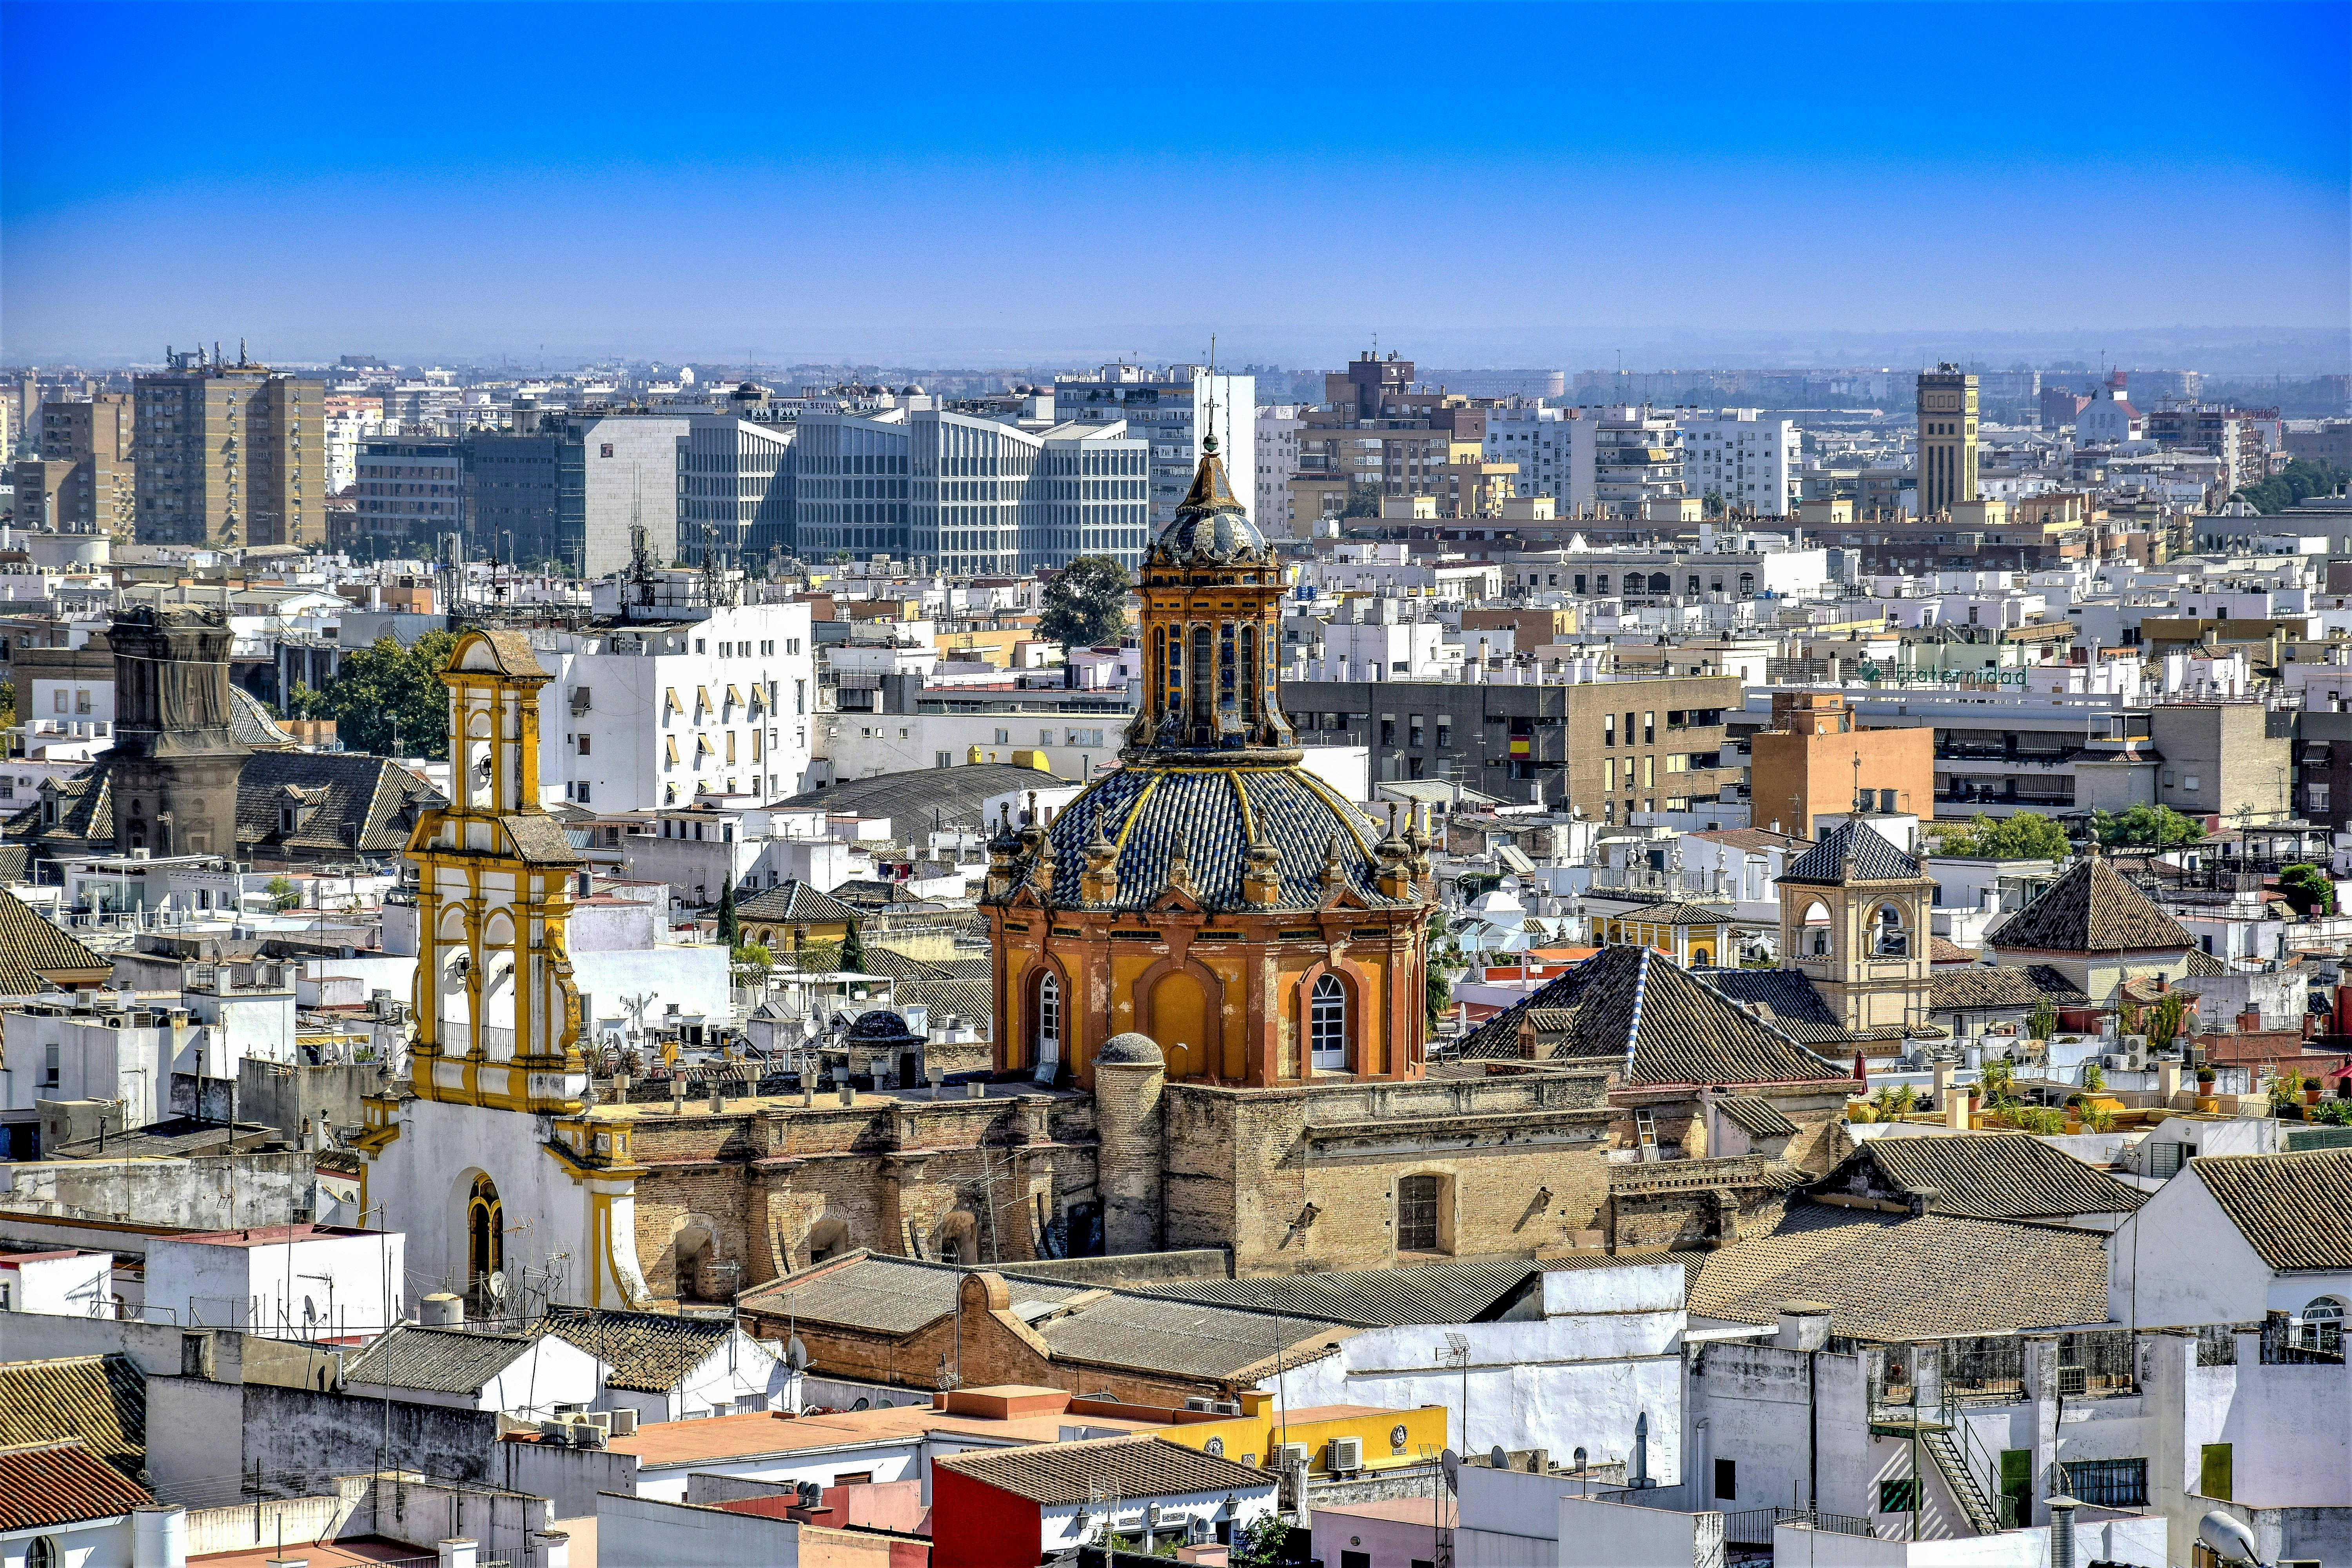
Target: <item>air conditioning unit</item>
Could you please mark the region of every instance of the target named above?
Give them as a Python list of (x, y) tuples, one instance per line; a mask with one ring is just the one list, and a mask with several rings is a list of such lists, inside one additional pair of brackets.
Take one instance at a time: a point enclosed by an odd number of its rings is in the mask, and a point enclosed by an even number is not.
[(611, 1434), (616, 1436), (632, 1436), (638, 1431), (639, 1412), (633, 1408), (623, 1407), (611, 1412)]
[(1274, 1468), (1285, 1471), (1309, 1462), (1308, 1446), (1302, 1444), (1283, 1444), (1275, 1447), (1268, 1457)]
[(1336, 1474), (1354, 1472), (1362, 1469), (1362, 1440), (1357, 1436), (1342, 1436), (1329, 1439), (1327, 1458), (1327, 1470)]
[(1184, 1407), (1187, 1411), (1207, 1413), (1215, 1409), (1215, 1402), (1204, 1396), (1188, 1396), (1185, 1401)]

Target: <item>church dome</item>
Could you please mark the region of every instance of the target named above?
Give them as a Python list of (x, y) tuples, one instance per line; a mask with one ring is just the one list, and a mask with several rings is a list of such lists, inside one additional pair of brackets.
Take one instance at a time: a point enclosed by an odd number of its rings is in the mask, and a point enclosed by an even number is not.
[[(1319, 907), (1335, 884), (1373, 908), (1404, 907), (1414, 900), (1384, 896), (1378, 886), (1384, 857), (1409, 858), (1412, 849), (1402, 839), (1378, 840), (1373, 825), (1314, 776), (1296, 767), (1238, 766), (1213, 769), (1129, 767), (1106, 775), (1056, 814), (1043, 833), (1023, 833), (1013, 863), (1013, 887), (1033, 881), (1044, 844), (1051, 844), (1051, 902), (1057, 906), (1142, 910), (1179, 886), (1211, 910), (1307, 910)], [(1271, 874), (1277, 890), (1273, 903), (1251, 902), (1244, 889), (1255, 868)], [(1089, 866), (1100, 864), (1111, 875), (1108, 898), (1087, 899)]]
[(1272, 559), (1273, 552), (1232, 490), (1213, 436), (1203, 440), (1204, 453), (1192, 485), (1170, 524), (1153, 540), (1145, 558), (1146, 567), (1223, 566)]

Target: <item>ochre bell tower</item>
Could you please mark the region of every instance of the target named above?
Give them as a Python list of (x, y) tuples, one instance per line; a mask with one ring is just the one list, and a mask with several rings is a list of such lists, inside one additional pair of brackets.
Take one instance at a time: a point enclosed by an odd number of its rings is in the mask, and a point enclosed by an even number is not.
[(1863, 819), (1849, 817), (1798, 858), (1778, 880), (1781, 907), (1781, 963), (1803, 973), (1849, 1032), (1884, 1031), (1900, 1050), (1900, 1035), (1928, 1025), (1931, 998), (1928, 913), (1934, 881), (1923, 874), (1918, 861)]

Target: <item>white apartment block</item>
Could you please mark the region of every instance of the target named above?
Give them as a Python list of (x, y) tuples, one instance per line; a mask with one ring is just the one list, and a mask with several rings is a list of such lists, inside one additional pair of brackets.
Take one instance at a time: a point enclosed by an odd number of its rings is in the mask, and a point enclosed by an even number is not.
[(541, 663), (555, 674), (541, 696), (541, 792), (545, 801), (566, 800), (609, 812), (684, 805), (703, 795), (750, 795), (761, 801), (780, 798), (805, 788), (813, 748), (816, 685), (808, 607), (798, 604), (717, 607), (704, 619), (611, 625), (583, 631), (536, 629), (530, 633)]
[(1204, 365), (1175, 364), (1157, 372), (1129, 364), (1109, 364), (1092, 375), (1056, 378), (1054, 406), (1056, 419), (1092, 424), (1123, 420), (1129, 434), (1150, 444), (1149, 526), (1155, 531), (1171, 522), (1197, 470), (1203, 437), (1215, 435), (1232, 492), (1246, 506), (1254, 506), (1258, 493), (1254, 423), (1256, 416), (1255, 376), (1211, 373)]
[(942, 410), (931, 397), (916, 396), (904, 405), (866, 416), (817, 411), (800, 420), (794, 485), (796, 549), (812, 563), (879, 553), (925, 560), (950, 575), (1023, 575), (1097, 553), (1138, 569), (1147, 542), (1151, 453), (1120, 421), (1093, 425), (1002, 419)]
[(1084, 783), (1098, 768), (1114, 765), (1133, 713), (1109, 701), (1103, 711), (1073, 712), (1058, 708), (975, 713), (956, 712), (879, 713), (845, 711), (823, 716), (822, 751), (833, 782), (927, 768), (950, 768), (974, 760), (1040, 766), (1065, 779)]
[(1462, 643), (1446, 641), (1442, 623), (1419, 618), (1394, 598), (1355, 598), (1345, 603), (1342, 615), (1324, 626), (1318, 652), (1309, 654), (1305, 662), (1305, 679), (1328, 681), (1459, 680), (1465, 652)]
[(339, 494), (350, 489), (356, 482), (358, 456), (362, 443), (383, 433), (383, 419), (380, 408), (331, 410), (324, 419), (325, 445), (329, 492)]
[(1489, 410), (1483, 451), (1487, 461), (1514, 463), (1518, 466), (1513, 491), (1520, 497), (1547, 495), (1564, 504), (1570, 500), (1571, 479), (1570, 448), (1575, 427), (1568, 410), (1531, 405), (1518, 405)]
[(786, 541), (792, 516), (794, 427), (763, 425), (729, 413), (693, 416), (678, 461), (677, 552), (682, 563), (700, 565), (706, 545), (717, 547), (723, 563), (742, 564), (748, 552)]
[(1251, 516), (1262, 531), (1272, 537), (1296, 536), (1295, 505), (1290, 484), (1299, 471), (1299, 431), (1304, 424), (1298, 405), (1273, 405), (1255, 409), (1255, 505)]
[(1793, 421), (1763, 417), (1756, 409), (1725, 409), (1718, 416), (1684, 415), (1678, 420), (1683, 435), (1685, 489), (1688, 495), (1719, 500), (1726, 509), (1767, 517), (1789, 515), (1790, 503), (1797, 496), (1801, 458), (1801, 436)]

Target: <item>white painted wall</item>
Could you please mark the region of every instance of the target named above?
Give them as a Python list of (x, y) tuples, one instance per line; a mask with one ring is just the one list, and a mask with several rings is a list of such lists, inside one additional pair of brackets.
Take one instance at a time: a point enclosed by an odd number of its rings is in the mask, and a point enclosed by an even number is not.
[(51, 1256), (20, 1254), (0, 1258), (0, 1296), (7, 1311), (106, 1318), (113, 1315), (112, 1254), (75, 1251)]
[[(1638, 1416), (1650, 1416), (1648, 1462), (1652, 1478), (1668, 1485), (1681, 1479), (1683, 1283), (1679, 1264), (1549, 1271), (1543, 1278), (1545, 1316), (1538, 1320), (1365, 1330), (1341, 1342), (1336, 1352), (1260, 1382), (1296, 1406), (1347, 1403), (1402, 1410), (1437, 1404), (1450, 1410), (1448, 1441), (1459, 1452), (1547, 1447), (1560, 1464), (1580, 1445), (1594, 1461), (1629, 1456)], [(1462, 1367), (1444, 1355), (1449, 1333), (1462, 1334), (1470, 1343), (1466, 1432)]]
[(146, 1300), (154, 1307), (169, 1308), (182, 1325), (233, 1326), (272, 1337), (305, 1338), (378, 1333), (400, 1319), (404, 1294), (405, 1237), (396, 1233), (361, 1232), (299, 1237), (292, 1240), (243, 1240), (254, 1232), (229, 1231), (197, 1237), (159, 1237), (150, 1241), (146, 1255)]
[(58, 1549), (62, 1568), (129, 1568), (133, 1560), (134, 1528), (131, 1516), (125, 1514), (59, 1527), (0, 1531), (0, 1568), (26, 1568), (34, 1542), (45, 1537)]
[(1588, 1497), (1567, 1496), (1558, 1501), (1559, 1568), (1611, 1568), (1637, 1563), (1648, 1568), (1677, 1568), (1685, 1563), (1709, 1568), (1720, 1561), (1722, 1521), (1720, 1513), (1696, 1513), (1619, 1504)]
[(687, 1504), (680, 1499), (658, 1500), (648, 1496), (623, 1497), (605, 1492), (596, 1500), (595, 1560), (604, 1568), (671, 1568), (682, 1563), (759, 1564), (761, 1568), (798, 1568), (801, 1525), (795, 1521)]
[[(1107, 1532), (1138, 1536), (1145, 1526), (1147, 1508), (1156, 1504), (1159, 1537), (1162, 1542), (1174, 1533), (1181, 1541), (1191, 1520), (1205, 1521), (1213, 1540), (1217, 1524), (1230, 1521), (1239, 1531), (1275, 1510), (1278, 1483), (1271, 1481), (1264, 1485), (1199, 1494), (1177, 1494), (1148, 1500), (1122, 1499), (1104, 1509), (1081, 1505), (1041, 1507), (1041, 1549), (1049, 1554), (1099, 1542)], [(940, 1521), (934, 1528), (951, 1528), (951, 1521)], [(1227, 1497), (1234, 1499), (1234, 1507), (1227, 1509)]]
[(2183, 1326), (2259, 1321), (2270, 1310), (2300, 1315), (2307, 1303), (2331, 1294), (2352, 1307), (2352, 1271), (2274, 1274), (2207, 1190), (2191, 1162), (2116, 1230), (2109, 1247), (2109, 1316), (2113, 1321), (2147, 1327)]

